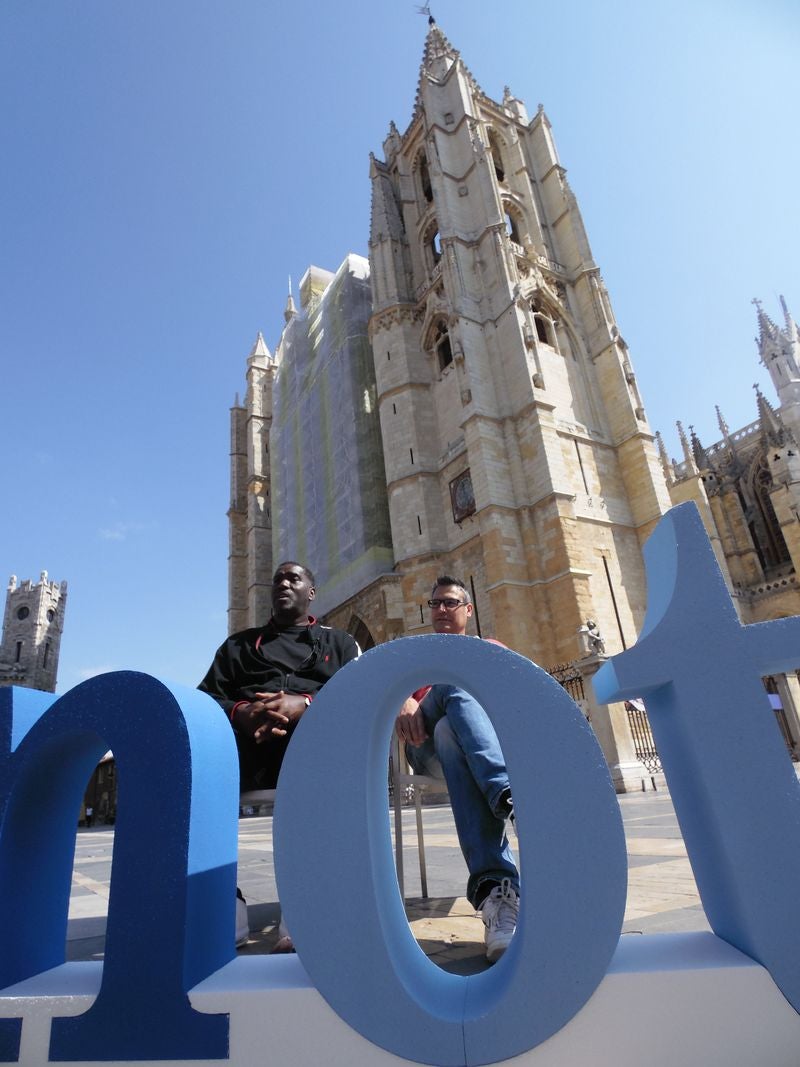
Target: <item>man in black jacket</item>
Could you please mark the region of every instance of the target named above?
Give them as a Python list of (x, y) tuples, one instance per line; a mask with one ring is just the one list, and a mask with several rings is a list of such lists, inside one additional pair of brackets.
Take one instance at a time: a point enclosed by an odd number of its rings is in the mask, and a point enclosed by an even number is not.
[[(272, 580), (272, 615), (265, 626), (251, 628), (231, 635), (217, 650), (213, 663), (198, 688), (212, 696), (226, 712), (233, 728), (239, 755), (241, 789), (274, 789), (277, 784), (281, 765), (295, 727), (317, 693), (338, 669), (361, 654), (356, 641), (344, 631), (321, 626), (308, 612), (315, 595), (315, 578), (307, 567), (289, 560), (278, 567)], [(249, 933), (247, 911), (244, 899), (237, 888), (236, 946), (246, 943)], [(282, 922), (280, 939), (274, 951), (293, 952), (292, 942)]]
[(231, 635), (218, 649), (213, 662), (199, 688), (213, 697), (227, 713), (236, 736), (240, 763), (241, 789), (271, 789), (276, 787), (282, 761), (296, 724), (320, 689), (344, 664), (357, 657), (360, 651), (354, 639), (344, 631), (321, 626), (308, 612), (315, 595), (314, 576), (308, 568), (290, 560), (281, 564), (274, 574), (272, 585), (272, 616), (265, 626), (251, 628)]

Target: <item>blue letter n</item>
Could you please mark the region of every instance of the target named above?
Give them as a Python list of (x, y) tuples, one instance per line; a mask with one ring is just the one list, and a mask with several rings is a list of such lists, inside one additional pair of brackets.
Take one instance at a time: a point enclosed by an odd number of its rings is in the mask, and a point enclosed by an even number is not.
[[(81, 1016), (53, 1019), (49, 1058), (60, 1061), (222, 1059), (228, 1055), (228, 1016), (200, 1014), (189, 1005), (188, 990), (233, 958), (237, 827), (238, 769), (232, 734), (217, 706), (206, 695), (129, 671), (92, 678), (60, 698), (25, 689), (0, 689), (0, 957), (0, 989), (63, 964), (77, 820), (84, 788), (101, 755), (110, 747), (116, 759), (119, 795), (102, 982), (95, 1004)], [(18, 1058), (19, 1021), (4, 1020), (0, 1029), (0, 1061)]]

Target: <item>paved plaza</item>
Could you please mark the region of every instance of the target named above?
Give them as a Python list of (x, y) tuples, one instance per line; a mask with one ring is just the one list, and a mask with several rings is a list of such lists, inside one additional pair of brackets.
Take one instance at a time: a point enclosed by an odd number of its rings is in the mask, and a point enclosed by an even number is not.
[[(624, 929), (624, 935), (709, 930), (668, 792), (664, 791), (619, 796), (628, 847), (629, 883)], [(466, 875), (449, 806), (443, 805), (423, 808), (429, 899), (421, 899), (413, 808), (404, 810), (404, 846), (407, 914), (414, 934), (425, 954), (449, 971), (465, 974), (484, 969), (482, 924), (464, 898)], [(68, 926), (67, 960), (102, 959), (114, 833), (112, 829), (98, 828), (78, 831)], [(279, 913), (273, 865), (271, 816), (243, 818), (239, 823), (239, 884), (248, 903), (251, 938), (243, 953), (267, 953), (276, 942)], [(309, 857), (309, 877), (314, 877), (313, 857)]]

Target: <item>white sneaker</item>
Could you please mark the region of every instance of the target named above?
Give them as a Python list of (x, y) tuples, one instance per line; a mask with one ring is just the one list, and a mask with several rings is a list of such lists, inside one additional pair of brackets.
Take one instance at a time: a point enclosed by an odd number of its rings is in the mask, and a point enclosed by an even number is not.
[(519, 896), (512, 887), (509, 879), (505, 877), (500, 884), (494, 887), (481, 905), (480, 913), (486, 928), (485, 933), (486, 957), (488, 961), (494, 963), (502, 956), (508, 947), (514, 934), (518, 918), (519, 904)]
[(278, 941), (272, 949), (270, 954), (287, 954), (295, 952), (293, 942), (282, 916), (281, 917), (278, 932)]
[(237, 889), (236, 906), (235, 931), (235, 944), (238, 949), (249, 941), (249, 921), (246, 903), (243, 897), (239, 894)]

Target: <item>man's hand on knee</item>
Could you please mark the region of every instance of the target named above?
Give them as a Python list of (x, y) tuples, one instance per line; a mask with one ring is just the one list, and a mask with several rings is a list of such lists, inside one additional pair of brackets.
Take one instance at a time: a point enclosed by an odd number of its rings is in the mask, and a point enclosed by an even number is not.
[(428, 737), (420, 705), (413, 697), (409, 697), (404, 703), (396, 720), (396, 732), (400, 740), (415, 746), (421, 745)]

